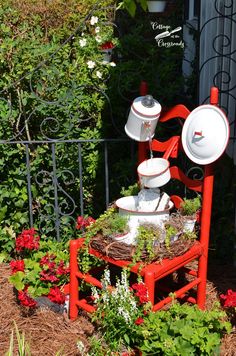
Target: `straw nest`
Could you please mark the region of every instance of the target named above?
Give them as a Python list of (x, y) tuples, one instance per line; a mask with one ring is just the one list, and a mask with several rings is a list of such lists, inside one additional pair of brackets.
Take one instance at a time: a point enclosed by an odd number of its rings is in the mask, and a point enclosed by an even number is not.
[[(128, 245), (122, 242), (115, 241), (110, 238), (104, 238), (104, 235), (99, 234), (92, 238), (90, 242), (90, 246), (97, 251), (104, 255), (114, 259), (115, 260), (126, 260), (130, 261), (135, 254), (136, 247), (133, 245)], [(153, 248), (154, 254), (155, 255), (152, 261), (160, 261), (166, 258), (173, 258), (179, 256), (183, 254), (192, 247), (195, 241), (191, 240), (187, 240), (180, 237), (178, 240), (171, 244), (169, 248), (166, 248), (165, 244), (161, 244)], [(148, 252), (144, 249), (142, 252), (141, 260), (145, 262), (147, 259), (150, 263)]]

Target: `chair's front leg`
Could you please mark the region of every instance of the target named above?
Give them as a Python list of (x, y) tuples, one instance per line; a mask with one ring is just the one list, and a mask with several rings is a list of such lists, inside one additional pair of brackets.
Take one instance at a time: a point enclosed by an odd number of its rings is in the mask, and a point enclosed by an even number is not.
[(148, 292), (149, 301), (154, 305), (155, 293), (155, 286), (154, 273), (150, 271), (146, 271), (144, 275), (144, 282)]
[(76, 319), (78, 315), (78, 310), (77, 303), (79, 296), (79, 284), (77, 276), (78, 268), (78, 260), (77, 262), (78, 249), (82, 247), (83, 242), (81, 238), (80, 240), (71, 240), (70, 243), (70, 279), (69, 292), (70, 296), (69, 305), (69, 317), (72, 319)]

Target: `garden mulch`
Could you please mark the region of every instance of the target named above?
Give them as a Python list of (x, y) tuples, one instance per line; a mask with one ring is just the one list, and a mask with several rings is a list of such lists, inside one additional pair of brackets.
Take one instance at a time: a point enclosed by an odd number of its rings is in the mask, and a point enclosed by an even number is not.
[[(89, 319), (82, 315), (75, 321), (71, 322), (65, 314), (59, 314), (47, 309), (39, 309), (32, 315), (26, 314), (24, 310), (16, 303), (16, 298), (12, 286), (8, 283), (8, 278), (10, 274), (10, 268), (5, 264), (0, 264), (0, 356), (5, 355), (9, 347), (11, 333), (14, 328), (14, 320), (19, 330), (25, 333), (26, 339), (30, 346), (31, 352), (33, 356), (45, 356), (64, 355), (68, 356), (73, 355), (80, 355), (76, 343), (80, 340), (88, 347), (88, 337), (94, 333), (94, 328)], [(215, 302), (219, 300), (219, 294), (229, 289), (236, 290), (236, 270), (228, 266), (221, 266), (213, 264), (209, 266), (209, 272), (207, 288), (207, 308), (211, 308)], [(232, 356), (236, 355), (236, 329), (230, 335), (226, 335), (222, 341), (221, 352), (221, 356)], [(16, 337), (14, 332), (14, 344), (17, 345)], [(14, 354), (18, 354), (15, 349)]]

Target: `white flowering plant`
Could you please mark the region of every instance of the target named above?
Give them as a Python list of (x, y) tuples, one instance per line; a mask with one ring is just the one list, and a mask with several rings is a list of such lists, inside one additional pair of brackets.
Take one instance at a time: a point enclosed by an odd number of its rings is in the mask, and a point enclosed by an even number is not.
[(104, 339), (107, 343), (112, 351), (117, 351), (123, 348), (132, 348), (137, 342), (136, 337), (137, 333), (137, 329), (144, 321), (145, 315), (151, 310), (151, 303), (149, 302), (147, 289), (143, 282), (136, 283), (131, 286), (129, 285), (128, 276), (128, 271), (124, 270), (121, 273), (121, 278), (117, 280), (115, 286), (111, 288), (110, 271), (106, 268), (102, 281), (102, 290), (100, 291), (94, 287), (92, 289), (92, 293), (96, 309), (95, 313), (93, 315), (93, 321), (96, 321), (101, 329)]
[[(87, 70), (92, 71), (93, 79), (104, 80), (107, 73), (107, 68), (105, 68), (104, 63), (114, 68), (115, 63), (111, 61), (111, 57), (112, 51), (118, 43), (118, 38), (114, 34), (114, 26), (113, 22), (106, 18), (100, 13), (100, 16), (91, 16), (86, 23), (80, 35), (76, 38), (78, 45), (78, 49), (80, 52), (87, 65)], [(104, 60), (104, 52), (109, 52), (109, 60)]]

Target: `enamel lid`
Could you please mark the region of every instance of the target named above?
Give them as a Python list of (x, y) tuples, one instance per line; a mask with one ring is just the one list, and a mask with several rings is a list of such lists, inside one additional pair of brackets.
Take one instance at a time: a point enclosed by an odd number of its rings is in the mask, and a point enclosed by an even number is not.
[(142, 96), (137, 98), (133, 101), (132, 108), (136, 114), (149, 118), (155, 118), (159, 116), (161, 111), (161, 107), (160, 103), (156, 100), (150, 95), (145, 95), (147, 96)]
[(229, 126), (228, 121), (223, 111), (214, 105), (202, 105), (192, 111), (187, 118), (184, 124), (182, 132), (182, 144), (186, 154), (194, 163), (201, 164), (208, 164), (217, 160), (225, 150), (229, 139)]

